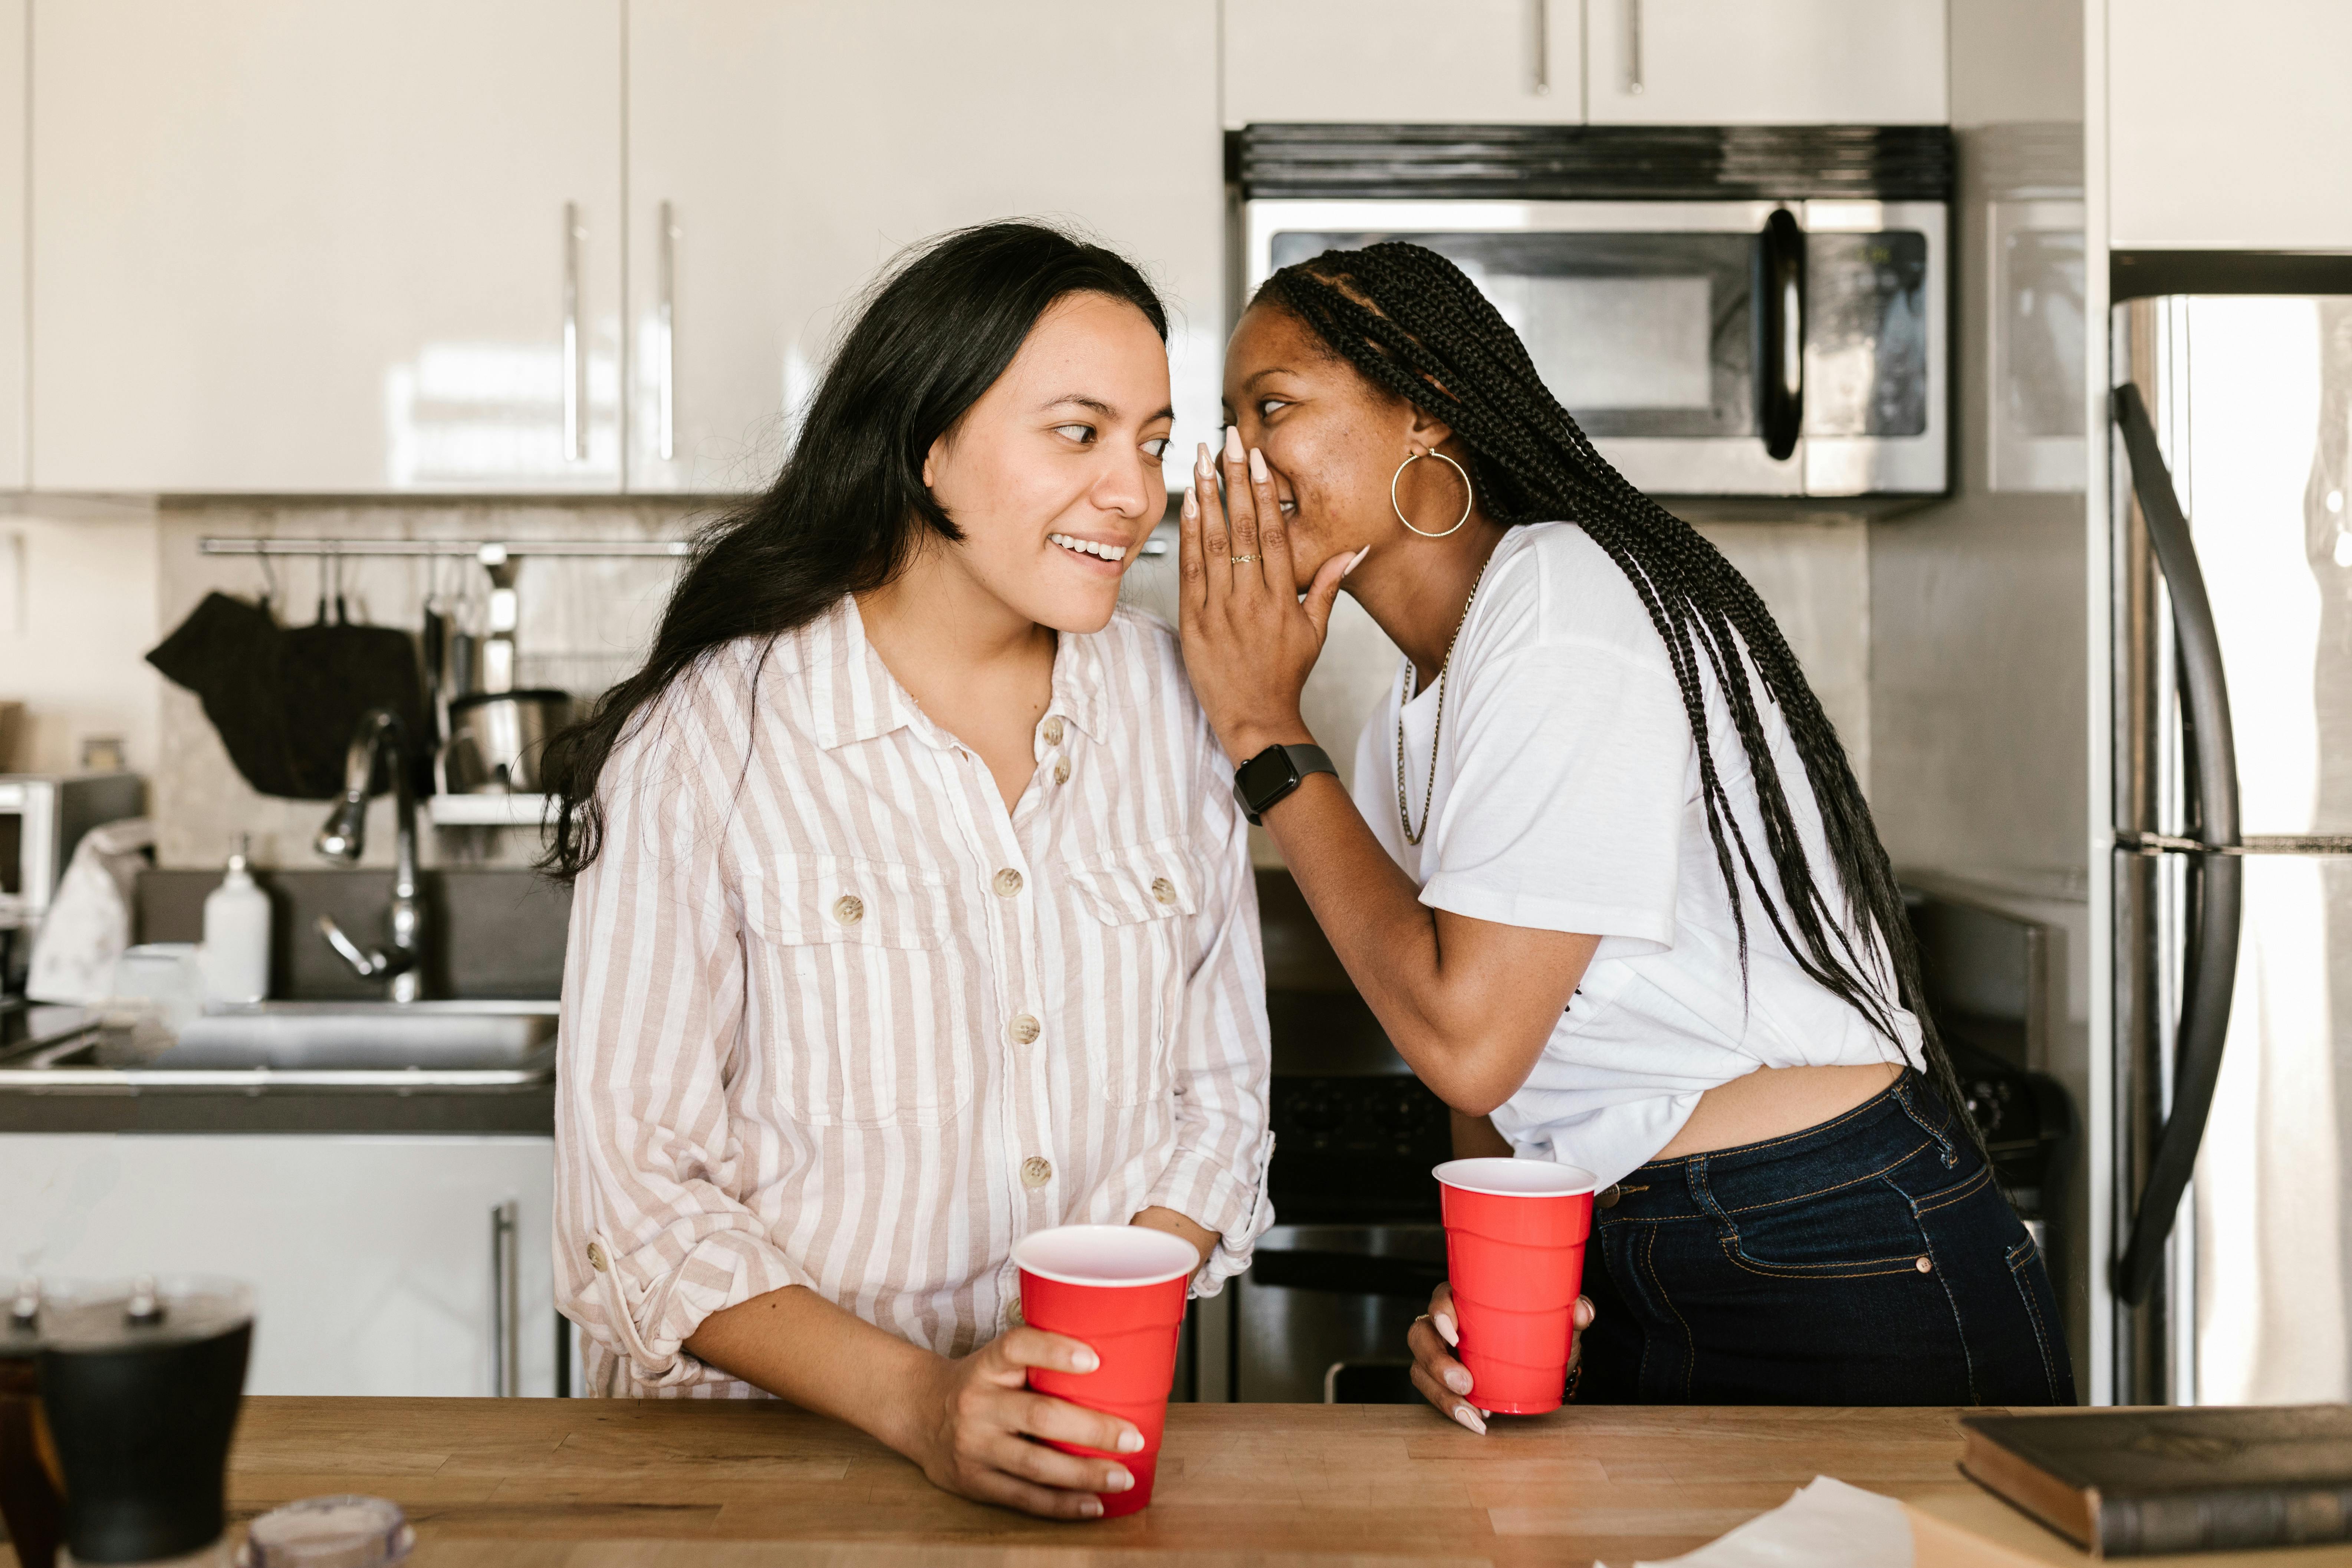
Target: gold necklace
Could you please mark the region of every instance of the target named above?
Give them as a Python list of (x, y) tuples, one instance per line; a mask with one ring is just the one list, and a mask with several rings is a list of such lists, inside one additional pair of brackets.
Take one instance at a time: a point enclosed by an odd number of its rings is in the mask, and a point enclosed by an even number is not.
[[(1423, 821), (1417, 831), (1411, 823), (1405, 768), (1405, 733), (1402, 709), (1413, 694), (1401, 689), (1396, 747), (1396, 773), (1400, 823), (1407, 845), (1417, 847), (1421, 844), (1433, 802), (1433, 787), (1443, 721), (1445, 684), (1452, 656), (1475, 601), (1478, 583), (1475, 581), (1447, 648), (1436, 682), (1437, 702), (1428, 782), (1425, 787)], [(1404, 679), (1411, 680), (1414, 672), (1409, 659)]]

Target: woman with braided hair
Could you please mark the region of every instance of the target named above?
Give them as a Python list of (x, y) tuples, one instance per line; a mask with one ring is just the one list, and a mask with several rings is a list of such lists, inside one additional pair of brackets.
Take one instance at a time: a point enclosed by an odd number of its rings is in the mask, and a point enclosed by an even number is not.
[[(1749, 584), (1701, 535), (1625, 482), (1546, 388), (1517, 335), (1458, 268), (1423, 247), (1389, 243), (1327, 254), (1275, 273), (1236, 327), (1223, 374), (1229, 426), (1221, 458), (1202, 447), (1183, 512), (1181, 638), (1191, 679), (1236, 772), (1236, 794), (1274, 835), (1331, 942), (1401, 1054), (1454, 1112), (1456, 1152), (1555, 1160), (1592, 1171), (1600, 1184), (1570, 1394), (1599, 1403), (2072, 1404), (2073, 1379), (2044, 1265), (1997, 1184), (1920, 1005), (1916, 952), (1889, 863), (1840, 743), (1780, 632)], [(1302, 721), (1298, 698), (1340, 591), (1349, 592), (1404, 653), (1395, 689), (1360, 737), (1351, 800)], [(1441, 1411), (1485, 1430), (1444, 1287), (1411, 1334), (1415, 1384)]]

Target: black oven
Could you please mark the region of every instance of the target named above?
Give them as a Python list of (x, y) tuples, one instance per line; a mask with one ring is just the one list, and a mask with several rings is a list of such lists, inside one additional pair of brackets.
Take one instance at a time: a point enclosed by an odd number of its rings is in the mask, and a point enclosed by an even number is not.
[(1201, 1356), (1202, 1396), (1255, 1402), (1412, 1403), (1404, 1335), (1444, 1273), (1444, 1248), (1432, 1167), (1451, 1157), (1450, 1114), (1398, 1056), (1334, 956), (1287, 872), (1266, 870), (1258, 874), (1274, 1053), (1272, 1111), (1276, 1145), (1268, 1181), (1277, 1223), (1258, 1243), (1252, 1270), (1228, 1287), (1216, 1332), (1200, 1336), (1220, 1353)]

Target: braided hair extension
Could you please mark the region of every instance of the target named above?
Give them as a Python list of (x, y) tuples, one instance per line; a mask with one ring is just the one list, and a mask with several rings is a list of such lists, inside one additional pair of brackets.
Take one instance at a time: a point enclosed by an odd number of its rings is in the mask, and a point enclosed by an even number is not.
[[(1754, 889), (1769, 923), (1803, 973), (1852, 1006), (1881, 1035), (1900, 1046), (1880, 974), (1859, 956), (1846, 931), (1877, 931), (1902, 1005), (1916, 1016), (1932, 1079), (1981, 1153), (1984, 1144), (1925, 1005), (1916, 947), (1891, 866), (1841, 742), (1774, 620), (1750, 584), (1703, 535), (1631, 485), (1595, 448), (1544, 384), (1517, 333), (1455, 264), (1421, 245), (1391, 242), (1325, 254), (1275, 272), (1255, 300), (1287, 310), (1367, 381), (1436, 416), (1463, 438), (1487, 515), (1504, 526), (1572, 519), (1627, 576), (1664, 645), (1696, 742), (1708, 832), (1730, 899), (1744, 977), (1748, 963), (1742, 879)], [(1843, 892), (1845, 920), (1836, 918), (1810, 865), (1748, 676), (1750, 668), (1781, 712), (1820, 812), (1825, 843)], [(1749, 763), (1779, 894), (1777, 900), (1733, 811), (1710, 747), (1699, 660), (1714, 674)]]

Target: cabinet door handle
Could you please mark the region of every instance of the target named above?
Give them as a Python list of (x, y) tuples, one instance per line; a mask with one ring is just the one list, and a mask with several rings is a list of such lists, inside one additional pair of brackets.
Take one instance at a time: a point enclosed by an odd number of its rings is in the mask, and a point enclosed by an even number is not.
[(567, 461), (583, 461), (587, 456), (585, 419), (584, 358), (581, 338), (581, 267), (584, 234), (576, 203), (567, 203), (563, 208), (564, 247), (562, 351), (564, 457)]
[(510, 1398), (520, 1394), (518, 1204), (510, 1198), (494, 1206), (490, 1212), (492, 1310), (491, 1316), (492, 1394)]
[(1548, 96), (1550, 90), (1549, 71), (1549, 14), (1550, 0), (1534, 0), (1534, 79), (1533, 91), (1536, 96)]
[(659, 405), (659, 458), (666, 462), (675, 458), (677, 355), (675, 347), (676, 268), (675, 247), (678, 235), (670, 201), (663, 201), (658, 207), (658, 290), (657, 311), (662, 340), (658, 390)]
[(1643, 57), (1643, 0), (1626, 0), (1626, 73), (1624, 89), (1629, 96), (1639, 96), (1644, 92), (1644, 73)]

